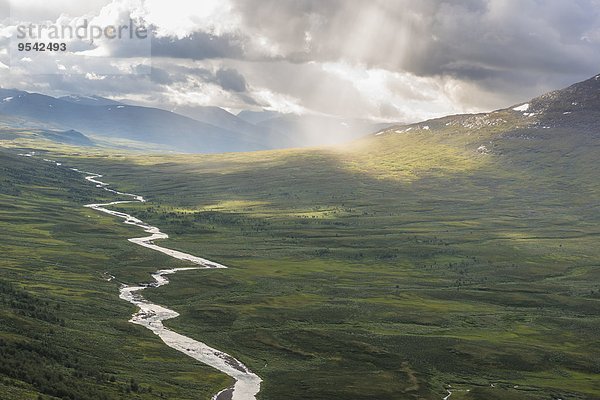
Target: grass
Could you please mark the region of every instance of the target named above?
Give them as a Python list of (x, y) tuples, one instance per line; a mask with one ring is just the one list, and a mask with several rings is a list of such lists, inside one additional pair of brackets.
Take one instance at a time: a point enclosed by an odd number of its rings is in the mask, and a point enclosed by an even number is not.
[[(547, 131), (533, 138), (501, 135), (493, 127), (461, 135), (443, 121), (430, 130), (387, 135), (344, 149), (312, 149), (217, 155), (135, 155), (52, 147), (52, 157), (81, 168), (100, 172), (119, 189), (144, 195), (150, 202), (118, 207), (160, 227), (172, 237), (163, 244), (229, 265), (227, 270), (181, 272), (171, 277), (171, 285), (144, 292), (145, 296), (182, 314), (166, 325), (238, 357), (264, 379), (260, 399), (440, 399), (450, 384), (455, 389), (452, 399), (600, 399), (599, 302), (598, 194), (600, 181), (593, 171), (600, 155), (592, 137)], [(71, 310), (63, 316), (76, 352), (102, 358), (97, 364), (119, 368), (121, 385), (132, 376), (144, 386), (161, 375), (169, 398), (208, 397), (228, 382), (222, 376), (171, 351), (145, 330), (125, 322), (132, 308), (117, 299), (117, 287), (100, 279), (105, 271), (125, 282), (148, 281), (148, 272), (176, 262), (128, 244), (125, 238), (140, 234), (111, 218), (80, 208), (101, 194), (82, 184), (79, 176), (54, 177), (35, 160), (10, 158), (19, 172), (36, 167), (36, 181), (25, 181), (29, 195), (2, 201), (17, 228), (12, 249), (11, 280), (26, 283), (27, 291), (68, 304)], [(494, 152), (480, 155), (476, 149), (485, 142)], [(23, 266), (21, 260), (31, 258), (45, 267)], [(99, 351), (118, 337), (114, 351)], [(103, 321), (88, 333), (91, 319)], [(53, 187), (78, 191), (63, 193)]]

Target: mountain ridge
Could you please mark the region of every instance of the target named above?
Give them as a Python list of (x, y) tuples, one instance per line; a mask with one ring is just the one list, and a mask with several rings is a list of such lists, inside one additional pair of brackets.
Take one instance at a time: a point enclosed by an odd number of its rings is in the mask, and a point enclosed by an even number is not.
[(270, 148), (260, 142), (259, 138), (248, 135), (244, 137), (237, 133), (161, 109), (148, 107), (123, 105), (88, 105), (44, 95), (11, 89), (0, 89), (0, 114), (23, 118), (33, 124), (40, 123), (47, 124), (49, 128), (64, 129), (75, 129), (85, 134), (113, 137), (162, 144), (173, 149), (188, 151), (214, 152), (260, 150)]
[(554, 129), (580, 129), (589, 134), (599, 134), (598, 124), (600, 120), (600, 75), (596, 75), (588, 79), (573, 84), (567, 87), (542, 94), (527, 101), (515, 104), (508, 107), (486, 112), (471, 114), (457, 114), (444, 116), (410, 124), (397, 125), (375, 132), (372, 136), (398, 134), (422, 130), (434, 133), (449, 133), (452, 127), (458, 126), (469, 131), (487, 129), (497, 133), (502, 132), (506, 133), (526, 130), (531, 131)]

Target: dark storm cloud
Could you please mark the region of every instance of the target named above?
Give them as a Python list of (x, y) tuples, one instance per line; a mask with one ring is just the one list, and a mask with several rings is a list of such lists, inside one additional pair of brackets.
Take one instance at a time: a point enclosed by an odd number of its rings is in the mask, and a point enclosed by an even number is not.
[[(581, 40), (588, 30), (598, 27), (599, 15), (589, 1), (557, 2), (507, 1), (500, 5), (487, 4), (485, 8), (469, 9), (461, 5), (441, 3), (429, 19), (429, 38), (425, 37), (417, 51), (410, 51), (405, 63), (399, 66), (420, 75), (449, 74), (463, 78), (478, 80), (489, 78), (500, 71), (511, 70), (536, 71), (554, 73), (568, 73), (589, 71), (594, 58), (598, 61), (597, 54), (591, 54), (599, 45)], [(565, 19), (556, 17), (561, 14)]]
[(153, 37), (151, 46), (152, 52), (152, 56), (159, 57), (181, 58), (194, 60), (198, 60), (218, 58), (243, 58), (244, 52), (240, 40), (233, 36), (225, 34), (221, 36), (217, 36), (203, 32), (193, 32), (187, 36), (180, 38), (166, 36), (162, 37)]
[(244, 76), (234, 69), (221, 69), (216, 72), (216, 80), (220, 86), (224, 89), (229, 91), (240, 92), (245, 92), (247, 89), (247, 84)]
[[(120, 96), (168, 98), (234, 108), (263, 106), (277, 109), (277, 104), (338, 115), (374, 116), (412, 118), (504, 106), (600, 73), (600, 0), (328, 0), (229, 0), (223, 0), (223, 6), (211, 11), (210, 5), (201, 3), (184, 11), (173, 10), (174, 18), (159, 18), (165, 15), (162, 9), (146, 15), (147, 24), (156, 24), (151, 44), (153, 67), (137, 76), (98, 80), (86, 78), (87, 69), (81, 64), (82, 75), (44, 81), (19, 79), (18, 86), (36, 85), (58, 91)], [(125, 59), (148, 58), (144, 47), (133, 41), (106, 41), (97, 44), (111, 56)], [(114, 23), (125, 23), (132, 14), (126, 2), (114, 1), (112, 6), (117, 16)], [(0, 61), (7, 64), (8, 54), (0, 54)], [(0, 45), (8, 41), (0, 34)]]
[(153, 66), (150, 73), (151, 80), (156, 83), (162, 85), (169, 85), (188, 81), (191, 76), (201, 83), (208, 83), (217, 85), (225, 90), (239, 93), (247, 91), (247, 83), (243, 75), (235, 69), (229, 68), (219, 69), (215, 72), (205, 68), (180, 66), (171, 66), (168, 72), (166, 69)]
[(564, 1), (560, 0), (490, 0), (450, 1), (428, 0), (366, 1), (362, 2), (334, 0), (324, 2), (311, 0), (288, 2), (272, 0), (238, 0), (236, 5), (247, 31), (278, 40), (288, 59), (294, 62), (343, 60), (391, 70), (405, 71), (421, 76), (433, 76), (446, 75), (490, 85), (495, 81), (514, 78), (519, 74), (529, 81), (536, 74), (589, 76), (597, 72), (600, 64), (600, 2), (593, 0)]
[[(525, 74), (538, 73), (581, 75), (594, 73), (600, 61), (600, 2), (596, 0), (468, 0), (462, 1), (430, 0), (383, 0), (361, 1), (330, 0), (325, 2), (316, 0), (283, 1), (275, 0), (234, 0), (234, 13), (242, 20), (237, 29), (217, 35), (199, 30), (182, 37), (165, 36), (152, 38), (152, 56), (195, 60), (216, 59), (258, 60), (273, 59), (302, 63), (311, 61), (330, 62), (344, 61), (396, 71), (405, 71), (420, 76), (448, 75), (467, 80), (480, 81), (493, 80), (504, 74), (511, 78), (511, 70), (521, 70)], [(115, 42), (111, 54), (115, 56), (136, 56), (135, 49), (128, 48), (121, 42)], [(258, 38), (267, 38), (277, 48), (276, 52), (261, 51)]]

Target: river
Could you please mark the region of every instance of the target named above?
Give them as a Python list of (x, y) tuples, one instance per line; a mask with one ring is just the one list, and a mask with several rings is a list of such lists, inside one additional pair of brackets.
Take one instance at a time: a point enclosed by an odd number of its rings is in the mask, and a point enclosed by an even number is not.
[(120, 200), (107, 203), (89, 204), (85, 207), (114, 216), (122, 218), (126, 224), (137, 226), (150, 235), (127, 240), (133, 243), (157, 251), (180, 260), (195, 264), (194, 267), (159, 270), (152, 274), (154, 282), (134, 286), (130, 285), (121, 285), (120, 290), (120, 298), (133, 304), (139, 308), (129, 321), (147, 328), (161, 338), (164, 343), (170, 347), (183, 353), (232, 377), (235, 381), (234, 385), (221, 391), (213, 396), (211, 400), (255, 400), (260, 389), (261, 379), (241, 362), (224, 352), (213, 348), (203, 343), (178, 333), (164, 326), (163, 321), (180, 316), (177, 312), (157, 304), (151, 303), (142, 296), (141, 292), (147, 288), (159, 287), (170, 283), (165, 276), (179, 272), (202, 269), (227, 268), (223, 265), (200, 257), (156, 245), (153, 241), (168, 238), (160, 229), (128, 214), (106, 208), (114, 205), (146, 201), (143, 197), (135, 194), (119, 192), (108, 187), (108, 184), (99, 180), (103, 175), (85, 172), (72, 168), (72, 170), (86, 175), (85, 179), (100, 188), (122, 197), (131, 197), (133, 200)]

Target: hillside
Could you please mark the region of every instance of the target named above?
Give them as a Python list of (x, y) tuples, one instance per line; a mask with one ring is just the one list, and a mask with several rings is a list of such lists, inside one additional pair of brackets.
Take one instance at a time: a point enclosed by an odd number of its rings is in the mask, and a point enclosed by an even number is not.
[(44, 140), (56, 143), (57, 144), (63, 144), (75, 146), (82, 146), (86, 147), (95, 145), (94, 142), (80, 132), (74, 130), (62, 131), (43, 129), (29, 129), (5, 128), (0, 131), (0, 140), (7, 141), (27, 141), (31, 143), (35, 143), (42, 144)]
[(545, 130), (570, 130), (572, 134), (594, 136), (600, 135), (598, 124), (600, 117), (600, 74), (585, 81), (574, 84), (564, 89), (554, 91), (540, 96), (523, 103), (489, 113), (456, 115), (425, 121), (417, 124), (403, 125), (397, 125), (377, 132), (374, 136), (400, 134), (412, 131), (426, 130), (434, 134), (445, 134), (478, 135), (482, 137), (486, 135), (499, 135), (505, 137), (521, 133), (535, 135), (546, 135)]
[[(536, 162), (543, 162), (543, 169), (537, 171), (544, 177), (552, 173), (564, 173), (566, 168), (577, 178), (584, 177), (594, 166), (579, 159), (595, 157), (599, 145), (597, 139), (600, 134), (600, 80), (597, 76), (587, 80), (509, 107), (487, 113), (454, 115), (406, 125), (396, 125), (346, 145), (342, 153), (353, 169), (371, 174), (375, 171), (382, 176), (393, 179), (412, 179), (425, 169), (432, 168), (441, 173), (462, 171), (487, 162), (509, 162), (511, 167), (518, 166), (521, 173), (536, 166)], [(370, 156), (377, 154), (376, 159)]]

